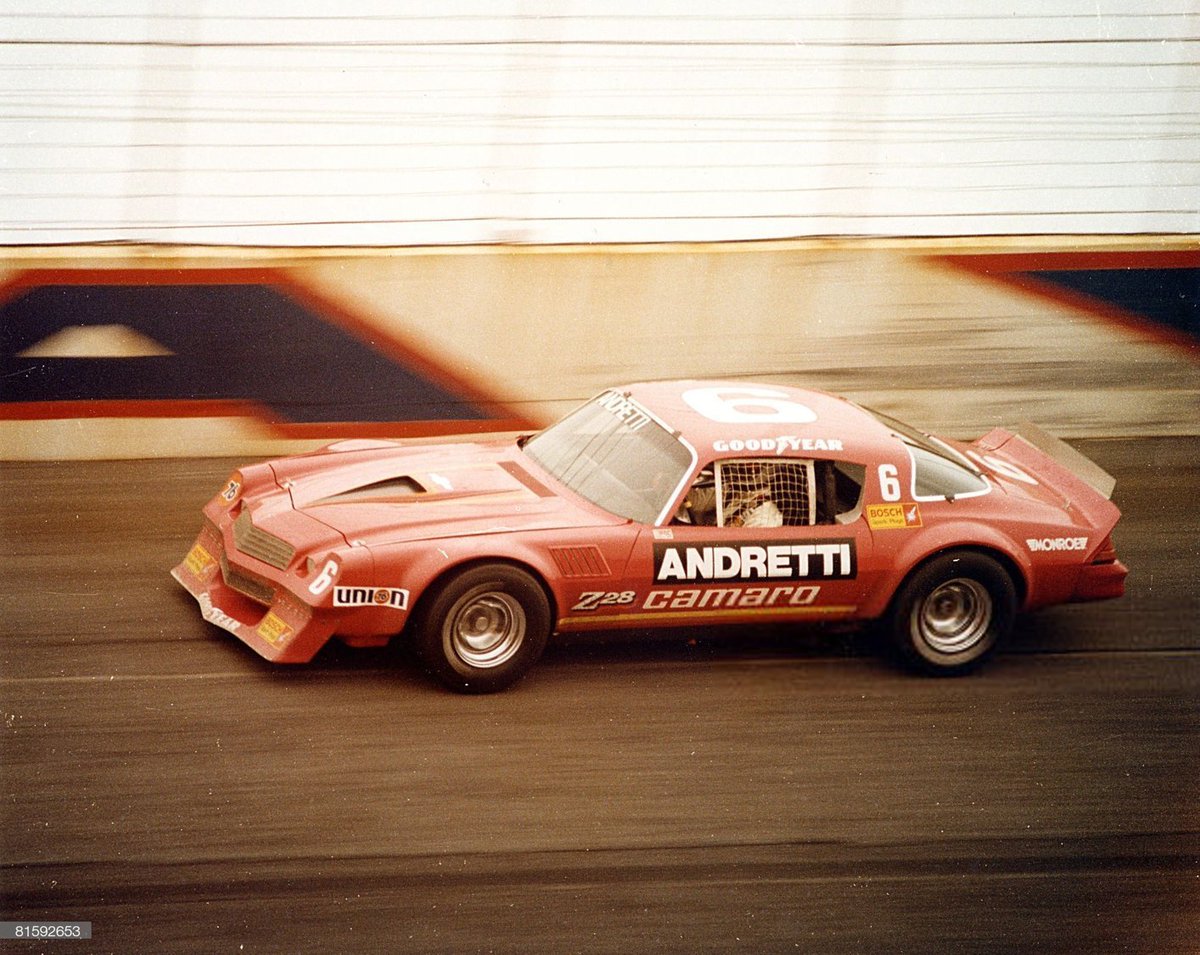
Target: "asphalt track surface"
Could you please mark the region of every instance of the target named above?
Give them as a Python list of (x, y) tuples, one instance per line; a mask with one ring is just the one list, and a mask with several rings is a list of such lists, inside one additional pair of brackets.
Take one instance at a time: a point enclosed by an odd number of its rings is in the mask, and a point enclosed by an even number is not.
[(0, 942), (0, 952), (1183, 952), (1200, 952), (1200, 439), (1079, 442), (1118, 478), (1118, 549), (1133, 571), (1121, 602), (1063, 607), (1020, 620), (1015, 641), (980, 674), (948, 681), (909, 676), (879, 656), (868, 637), (822, 630), (627, 633), (557, 642), (528, 680), (503, 695), (467, 699), (436, 688), (402, 652), (330, 649), (305, 668), (274, 668), (207, 623), (166, 573), (191, 545), (200, 506), (231, 470), (231, 461), (15, 464), (3, 465), (0, 685), (2, 919), (90, 920), (92, 942)]

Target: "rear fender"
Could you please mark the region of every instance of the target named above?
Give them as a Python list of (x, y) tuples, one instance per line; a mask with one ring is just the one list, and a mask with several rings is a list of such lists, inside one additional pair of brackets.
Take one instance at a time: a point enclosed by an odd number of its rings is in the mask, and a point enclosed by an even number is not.
[(869, 618), (880, 617), (886, 612), (895, 593), (903, 582), (917, 567), (938, 554), (953, 550), (973, 550), (993, 554), (1013, 575), (1019, 605), (1023, 608), (1028, 598), (1032, 567), (1030, 556), (1021, 549), (1016, 541), (999, 531), (973, 522), (948, 521), (929, 529), (928, 533), (914, 536), (900, 548), (893, 559), (892, 570), (882, 578), (881, 585), (869, 594), (862, 608), (862, 616)]
[(1061, 495), (1079, 526), (1089, 530), (1098, 546), (1112, 531), (1120, 517), (1120, 510), (1109, 500), (1116, 481), (1097, 465), (1065, 443), (1045, 433), (1034, 425), (1022, 425), (1019, 435), (998, 428), (983, 436), (971, 446), (977, 461), (990, 469), (1002, 480), (1006, 479), (1005, 465), (1013, 466), (1025, 475)]

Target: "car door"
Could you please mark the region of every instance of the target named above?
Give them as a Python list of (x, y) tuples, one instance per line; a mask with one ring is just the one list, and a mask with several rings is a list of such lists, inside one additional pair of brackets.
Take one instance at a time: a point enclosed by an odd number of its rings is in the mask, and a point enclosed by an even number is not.
[[(743, 620), (837, 618), (853, 616), (863, 598), (865, 579), (859, 568), (871, 562), (872, 537), (859, 507), (840, 514), (822, 504), (818, 461), (774, 458), (733, 458), (714, 461), (689, 493), (672, 523), (643, 529), (639, 535), (621, 592), (633, 595), (638, 622), (669, 625)], [(706, 473), (712, 478), (712, 514), (706, 517), (707, 498)]]

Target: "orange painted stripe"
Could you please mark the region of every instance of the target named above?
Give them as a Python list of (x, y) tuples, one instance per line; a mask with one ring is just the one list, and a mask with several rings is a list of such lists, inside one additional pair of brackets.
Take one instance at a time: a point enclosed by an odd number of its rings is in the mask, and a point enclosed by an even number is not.
[(610, 627), (654, 621), (664, 622), (669, 621), (691, 622), (704, 621), (716, 624), (735, 622), (747, 622), (769, 618), (792, 618), (802, 616), (815, 617), (854, 613), (858, 608), (852, 605), (828, 605), (830, 606), (782, 608), (684, 611), (662, 611), (624, 615), (582, 616), (569, 616), (560, 619), (559, 625), (575, 628), (591, 625)]
[(1200, 354), (1195, 337), (1096, 298), (1038, 277), (1036, 273), (1044, 271), (1062, 271), (1166, 269), (1200, 268), (1200, 249), (1188, 250), (1102, 252), (1051, 252), (944, 255), (928, 256), (929, 260), (982, 279), (1088, 314), (1121, 331), (1182, 350), (1189, 359), (1199, 360)]

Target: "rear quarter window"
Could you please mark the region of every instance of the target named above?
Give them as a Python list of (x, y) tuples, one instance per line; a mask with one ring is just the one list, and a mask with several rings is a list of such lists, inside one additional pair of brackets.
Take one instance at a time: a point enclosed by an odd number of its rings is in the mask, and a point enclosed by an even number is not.
[(972, 472), (951, 460), (921, 447), (908, 444), (907, 449), (913, 462), (914, 474), (914, 495), (918, 501), (977, 496), (988, 493), (990, 485), (985, 478)]

